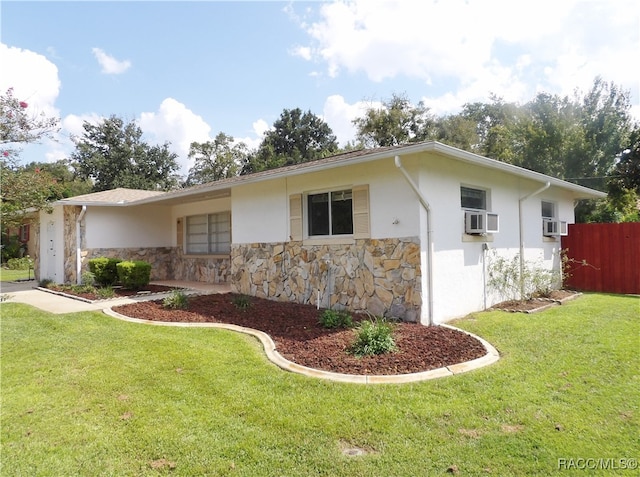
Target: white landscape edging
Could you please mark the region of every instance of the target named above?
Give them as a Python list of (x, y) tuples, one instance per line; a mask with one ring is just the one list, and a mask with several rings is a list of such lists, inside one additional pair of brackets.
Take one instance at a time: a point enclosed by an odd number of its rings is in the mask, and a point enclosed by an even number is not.
[(499, 354), (496, 348), (483, 339), (473, 334), (450, 325), (439, 325), (447, 328), (464, 333), (478, 340), (484, 347), (487, 353), (482, 357), (469, 361), (421, 372), (395, 375), (355, 375), (330, 372), (307, 367), (287, 360), (276, 349), (275, 344), (269, 335), (261, 331), (232, 324), (218, 323), (200, 323), (166, 322), (152, 321), (129, 317), (116, 312), (109, 308), (105, 308), (103, 313), (118, 319), (134, 323), (162, 326), (168, 326), (190, 328), (215, 328), (235, 331), (253, 336), (260, 340), (267, 356), (270, 361), (282, 369), (288, 371), (311, 377), (338, 382), (362, 384), (397, 384), (424, 381), (463, 373), (484, 367), (494, 363), (499, 360)]

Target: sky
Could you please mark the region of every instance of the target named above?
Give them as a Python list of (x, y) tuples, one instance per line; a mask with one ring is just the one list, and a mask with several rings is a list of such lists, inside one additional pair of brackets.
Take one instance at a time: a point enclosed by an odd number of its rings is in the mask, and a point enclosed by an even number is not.
[(184, 177), (193, 163), (188, 159), (189, 143), (211, 141), (220, 131), (254, 148), (285, 109), (299, 108), (321, 117), (331, 127), (341, 146), (355, 138), (352, 120), (396, 94), (405, 95), (414, 105), (421, 101), (437, 115), (455, 114), (468, 102), (489, 102), (492, 94), (523, 105), (540, 92), (564, 95), (588, 91), (597, 75), (630, 92), (633, 116), (640, 121), (640, 3), (636, 0), (409, 0), (387, 1), (370, 0), (298, 2), (264, 1), (76, 1), (5, 1), (0, 1), (0, 92), (13, 87), (15, 96), (29, 104), (29, 111), (59, 118), (61, 128), (55, 139), (22, 148), (21, 162), (49, 162), (69, 157), (75, 148), (72, 138), (82, 136), (84, 121), (97, 122), (113, 115), (138, 123), (149, 145), (170, 143)]

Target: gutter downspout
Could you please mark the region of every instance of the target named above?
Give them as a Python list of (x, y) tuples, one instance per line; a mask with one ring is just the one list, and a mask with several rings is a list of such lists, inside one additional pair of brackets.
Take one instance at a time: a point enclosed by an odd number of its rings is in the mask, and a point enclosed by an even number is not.
[(81, 226), (81, 222), (85, 215), (87, 210), (87, 206), (83, 205), (80, 213), (76, 220), (76, 278), (77, 284), (81, 284)]
[(550, 182), (548, 181), (541, 188), (524, 196), (519, 199), (519, 246), (520, 274), (519, 278), (520, 282), (520, 300), (524, 299), (525, 292), (524, 273), (525, 264), (524, 255), (524, 234), (523, 215), (522, 206), (523, 202), (529, 198), (539, 194), (550, 187)]
[(394, 160), (396, 166), (404, 176), (407, 181), (417, 196), (420, 203), (426, 212), (427, 240), (427, 262), (428, 260), (427, 273), (428, 313), (427, 319), (429, 326), (433, 325), (434, 318), (433, 313), (433, 250), (431, 220), (431, 207), (421, 191), (408, 173), (403, 167), (399, 156), (395, 156)]

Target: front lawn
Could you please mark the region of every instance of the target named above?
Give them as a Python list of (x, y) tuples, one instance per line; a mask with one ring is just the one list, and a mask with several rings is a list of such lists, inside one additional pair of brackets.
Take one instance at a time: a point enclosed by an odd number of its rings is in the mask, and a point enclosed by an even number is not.
[(0, 266), (0, 281), (5, 282), (15, 281), (20, 280), (34, 279), (34, 273), (33, 269), (17, 270), (8, 269)]
[[(597, 467), (590, 475), (634, 474), (620, 467), (632, 465), (640, 447), (639, 371), (640, 367), (640, 298), (590, 294), (568, 304), (533, 315), (499, 312), (479, 313), (453, 323), (490, 341), (501, 353), (501, 361), (489, 367), (448, 378), (405, 385), (358, 385), (333, 383), (284, 372), (267, 361), (258, 342), (247, 336), (223, 330), (158, 327), (118, 321), (100, 313), (52, 315), (21, 304), (1, 303), (1, 475), (58, 476), (142, 475), (335, 476), (500, 475), (585, 475), (584, 466)], [(356, 447), (366, 454), (349, 457), (343, 451)]]

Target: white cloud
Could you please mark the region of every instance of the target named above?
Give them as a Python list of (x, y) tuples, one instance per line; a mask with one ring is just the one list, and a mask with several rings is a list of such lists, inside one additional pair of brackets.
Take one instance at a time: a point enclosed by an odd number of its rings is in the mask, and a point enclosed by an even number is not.
[(58, 117), (59, 113), (55, 105), (60, 89), (60, 81), (58, 77), (58, 68), (45, 57), (29, 50), (13, 47), (0, 43), (0, 63), (2, 67), (2, 73), (0, 77), (0, 90), (3, 95), (11, 86), (15, 97), (29, 104), (29, 109), (39, 113), (43, 113), (49, 117)]
[(161, 104), (157, 112), (142, 112), (138, 124), (145, 134), (153, 139), (152, 144), (163, 144), (166, 140), (172, 144), (168, 148), (178, 155), (178, 162), (181, 169), (180, 174), (186, 175), (193, 163), (187, 158), (191, 142), (204, 142), (210, 140), (209, 135), (211, 128), (202, 117), (194, 113), (183, 104), (172, 98), (166, 98)]
[(455, 99), (461, 102), (487, 100), (489, 91), (512, 100), (527, 101), (540, 90), (567, 95), (577, 89), (588, 90), (597, 75), (632, 91), (634, 105), (640, 101), (640, 88), (637, 68), (631, 66), (639, 54), (640, 3), (634, 0), (541, 0), (537, 2), (515, 2), (511, 0), (446, 0), (388, 1), (354, 0), (322, 3), (313, 22), (307, 18), (299, 23), (309, 36), (309, 44), (295, 50), (300, 57), (323, 62), (330, 77), (347, 74), (364, 73), (371, 81), (380, 82), (403, 78), (423, 80), (432, 95), (431, 102), (443, 105)]
[(262, 119), (258, 119), (252, 123), (252, 128), (253, 136), (239, 137), (234, 138), (234, 143), (244, 143), (250, 150), (254, 150), (258, 148), (263, 139), (266, 132), (271, 128), (266, 121)]
[(356, 129), (352, 122), (356, 118), (362, 116), (368, 108), (381, 106), (381, 103), (367, 102), (360, 101), (349, 105), (341, 95), (333, 95), (326, 98), (323, 108), (323, 119), (332, 129), (340, 145), (344, 146), (350, 141), (355, 139)]
[(128, 70), (131, 66), (131, 62), (129, 60), (125, 60), (121, 61), (112, 56), (108, 54), (100, 48), (92, 48), (93, 55), (94, 55), (101, 67), (102, 73), (109, 74), (121, 74)]

